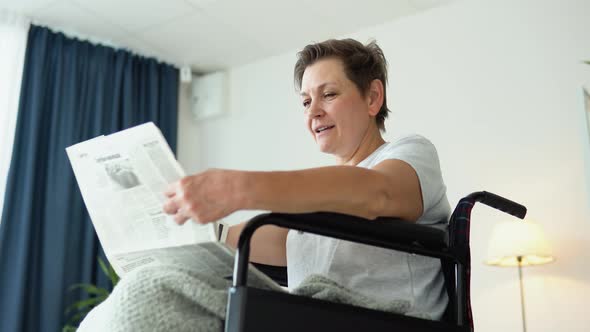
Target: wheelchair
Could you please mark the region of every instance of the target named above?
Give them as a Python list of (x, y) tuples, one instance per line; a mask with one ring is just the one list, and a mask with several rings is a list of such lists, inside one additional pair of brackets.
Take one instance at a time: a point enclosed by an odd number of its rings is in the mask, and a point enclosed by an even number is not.
[[(446, 331), (469, 332), (474, 331), (470, 299), (470, 257), (469, 236), (470, 216), (476, 201), (522, 219), (527, 211), (524, 206), (492, 193), (482, 191), (473, 193), (461, 199), (452, 213), (448, 226), (445, 230), (407, 222), (398, 219), (381, 217), (369, 222), (365, 219), (348, 215), (326, 212), (299, 214), (268, 213), (257, 216), (250, 220), (240, 236), (235, 257), (232, 286), (229, 290), (225, 332), (266, 331), (300, 332), (327, 331), (410, 331), (421, 332)], [(248, 287), (247, 278), (251, 237), (256, 229), (269, 224), (301, 231), (440, 259), (449, 301), (442, 320), (435, 321), (326, 301), (280, 292)], [(286, 285), (286, 268), (253, 264), (280, 284)]]

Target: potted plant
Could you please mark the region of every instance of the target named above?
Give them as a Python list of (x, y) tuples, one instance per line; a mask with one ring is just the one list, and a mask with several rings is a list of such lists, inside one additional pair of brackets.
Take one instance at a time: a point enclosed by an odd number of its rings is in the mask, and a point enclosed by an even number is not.
[[(76, 302), (67, 307), (65, 311), (65, 315), (72, 315), (62, 330), (62, 332), (71, 332), (76, 331), (78, 325), (86, 315), (91, 310), (105, 300), (109, 296), (110, 292), (108, 289), (91, 284), (75, 284), (69, 288), (69, 291), (80, 289), (88, 294), (88, 298)], [(109, 279), (113, 287), (117, 284), (119, 278), (110, 264), (108, 265), (98, 256), (98, 262), (100, 267), (103, 272)]]

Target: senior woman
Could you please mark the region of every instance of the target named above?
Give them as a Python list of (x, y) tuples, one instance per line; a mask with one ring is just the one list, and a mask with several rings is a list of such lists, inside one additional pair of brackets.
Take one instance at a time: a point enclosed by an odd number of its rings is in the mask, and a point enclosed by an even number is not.
[[(384, 121), (389, 111), (386, 104), (387, 65), (383, 52), (374, 41), (365, 45), (353, 39), (327, 41), (306, 46), (299, 54), (294, 73), (307, 129), (321, 151), (333, 155), (337, 161), (335, 166), (289, 171), (257, 172), (214, 169), (186, 177), (171, 185), (166, 193), (168, 198), (163, 208), (179, 224), (192, 220), (199, 223), (213, 222), (239, 210), (267, 210), (286, 213), (299, 213), (323, 211), (349, 214), (366, 218), (367, 222), (380, 216), (390, 216), (435, 227), (451, 213), (435, 147), (426, 139), (417, 135), (407, 136), (393, 142), (383, 140)], [(254, 234), (250, 259), (255, 262), (288, 267), (289, 288), (295, 288), (310, 274), (321, 274), (347, 288), (381, 301), (406, 300), (412, 305), (410, 312), (440, 319), (447, 303), (440, 263), (434, 259), (265, 225)], [(244, 223), (229, 228), (226, 243), (235, 248)]]

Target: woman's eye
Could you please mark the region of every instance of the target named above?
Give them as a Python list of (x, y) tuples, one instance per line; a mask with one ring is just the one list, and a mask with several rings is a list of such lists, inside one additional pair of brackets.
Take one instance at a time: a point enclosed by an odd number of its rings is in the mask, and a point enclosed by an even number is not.
[(307, 108), (309, 106), (310, 102), (309, 100), (304, 100), (302, 104), (304, 108)]
[(325, 93), (324, 96), (324, 98), (330, 98), (335, 96), (337, 94), (333, 93)]

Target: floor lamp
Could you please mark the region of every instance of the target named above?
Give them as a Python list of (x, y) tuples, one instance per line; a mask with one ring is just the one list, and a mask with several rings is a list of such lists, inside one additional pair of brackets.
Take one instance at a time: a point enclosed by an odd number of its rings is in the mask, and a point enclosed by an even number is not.
[(526, 220), (522, 221), (513, 221), (503, 222), (496, 225), (493, 230), (488, 247), (488, 258), (485, 262), (485, 264), (504, 267), (518, 267), (523, 331), (526, 332), (526, 321), (524, 293), (522, 274), (522, 266), (528, 266), (545, 264), (554, 261), (551, 250), (541, 226), (531, 221)]

